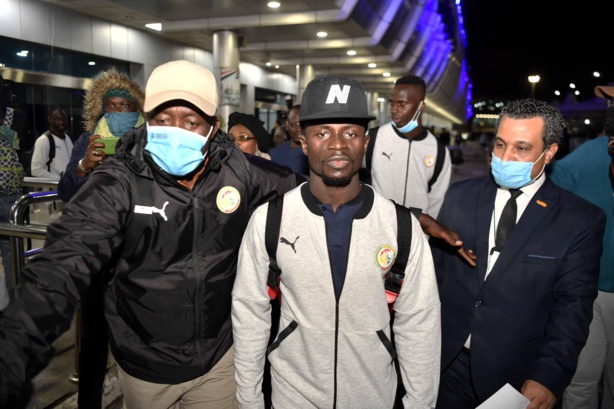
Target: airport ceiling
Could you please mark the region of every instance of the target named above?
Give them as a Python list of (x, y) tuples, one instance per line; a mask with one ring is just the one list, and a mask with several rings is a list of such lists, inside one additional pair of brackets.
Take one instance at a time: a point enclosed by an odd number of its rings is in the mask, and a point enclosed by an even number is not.
[[(313, 66), (315, 75), (340, 74), (351, 76), (361, 81), (369, 91), (387, 94), (393, 81), (408, 71), (399, 59), (399, 40), (393, 31), (402, 31), (403, 21), (411, 18), (410, 9), (421, 0), (279, 0), (281, 7), (274, 9), (267, 6), (269, 0), (44, 0), (51, 3), (102, 19), (149, 32), (192, 46), (213, 51), (213, 32), (229, 30), (236, 32), (240, 39), (240, 61), (255, 64), (273, 72), (281, 72), (295, 77), (297, 64)], [(150, 23), (162, 23), (162, 31), (156, 32), (144, 27)], [(323, 31), (329, 34), (324, 38), (319, 38), (316, 34)], [(348, 56), (349, 49), (356, 51), (356, 56)], [(378, 67), (368, 68), (368, 63), (375, 63)], [(390, 77), (383, 77), (384, 72), (390, 73)], [(271, 68), (265, 65), (271, 61)]]

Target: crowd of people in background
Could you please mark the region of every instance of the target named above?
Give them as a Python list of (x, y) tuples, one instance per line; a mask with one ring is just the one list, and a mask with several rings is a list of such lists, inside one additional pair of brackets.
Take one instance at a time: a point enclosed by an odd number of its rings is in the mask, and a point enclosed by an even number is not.
[[(473, 409), (509, 384), (530, 409), (614, 408), (614, 132), (614, 86), (596, 87), (595, 94), (608, 102), (602, 134), (575, 147), (565, 142), (566, 123), (558, 108), (533, 98), (510, 101), (499, 113), (493, 133), (482, 132), (474, 140), (487, 155), (487, 175), (451, 184), (454, 167), (464, 164), (463, 151), (468, 139), (459, 129), (436, 129), (423, 123), (428, 87), (421, 77), (410, 74), (399, 77), (389, 90), (390, 122), (372, 127), (364, 85), (352, 78), (336, 75), (315, 78), (308, 84), (300, 101), (276, 119), (270, 130), (255, 113), (232, 112), (227, 119), (218, 117), (217, 80), (207, 68), (179, 59), (156, 67), (143, 90), (129, 75), (110, 68), (97, 74), (83, 99), (84, 131), (75, 141), (66, 130), (67, 114), (61, 107), (51, 107), (47, 117), (49, 129), (37, 138), (30, 153), (24, 156), (23, 114), (8, 104), (8, 91), (0, 76), (0, 222), (8, 222), (11, 206), (23, 193), (21, 184), (26, 174), (58, 181), (58, 192), (65, 205), (58, 219), (48, 224), (45, 251), (27, 263), (14, 289), (8, 237), (0, 237), (5, 278), (0, 289), (0, 407), (28, 407), (32, 398), (32, 379), (54, 357), (52, 342), (68, 328), (77, 309), (82, 311), (78, 407), (100, 409), (109, 348), (118, 365), (118, 380), (127, 409), (296, 407)], [(278, 244), (271, 255), (270, 240)]]

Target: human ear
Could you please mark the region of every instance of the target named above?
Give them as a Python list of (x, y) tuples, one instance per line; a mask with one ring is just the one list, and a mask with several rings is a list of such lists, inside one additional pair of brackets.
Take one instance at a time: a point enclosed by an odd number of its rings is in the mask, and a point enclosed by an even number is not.
[(553, 144), (546, 150), (545, 157), (545, 164), (548, 164), (553, 159), (555, 155), (558, 150), (558, 144)]

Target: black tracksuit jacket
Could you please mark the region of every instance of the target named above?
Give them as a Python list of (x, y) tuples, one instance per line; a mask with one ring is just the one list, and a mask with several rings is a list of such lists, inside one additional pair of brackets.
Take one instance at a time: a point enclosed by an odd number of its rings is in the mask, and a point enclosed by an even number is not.
[[(45, 251), (28, 263), (21, 274), (19, 297), (0, 317), (0, 406), (46, 365), (53, 355), (51, 342), (69, 328), (75, 309), (91, 280), (102, 280), (106, 283), (105, 311), (109, 327), (112, 351), (117, 362), (130, 375), (149, 382), (177, 384), (207, 373), (229, 349), (232, 343), (230, 315), (232, 289), (241, 239), (252, 212), (256, 207), (302, 182), (302, 178), (264, 159), (243, 154), (224, 133), (218, 132), (212, 140), (205, 169), (192, 190), (179, 185), (175, 179), (159, 169), (145, 150), (146, 130), (144, 125), (126, 134), (118, 146), (116, 155), (106, 159), (66, 206), (61, 217), (48, 226)], [(150, 186), (152, 203), (133, 203), (136, 178)], [(239, 172), (230, 168), (238, 163), (243, 169)], [(230, 155), (236, 155), (237, 161), (228, 161)]]

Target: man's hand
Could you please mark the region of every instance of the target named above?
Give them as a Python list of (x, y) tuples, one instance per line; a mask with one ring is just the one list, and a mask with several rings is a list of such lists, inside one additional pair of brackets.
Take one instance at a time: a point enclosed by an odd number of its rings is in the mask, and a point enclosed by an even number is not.
[(458, 252), (471, 266), (475, 267), (476, 265), (475, 261), (477, 257), (472, 250), (465, 250), (459, 236), (456, 232), (441, 224), (427, 214), (421, 213), (419, 221), (423, 230), (427, 235), (444, 240), (446, 242), (450, 245), (458, 248)]
[(104, 148), (104, 143), (96, 142), (94, 143), (95, 139), (99, 139), (102, 137), (98, 135), (91, 135), (88, 140), (88, 146), (85, 154), (81, 161), (81, 166), (88, 172), (84, 172), (77, 166), (77, 175), (81, 177), (85, 177), (94, 167), (106, 157), (106, 155), (103, 151), (98, 149)]
[(531, 401), (527, 409), (551, 409), (555, 406), (557, 399), (548, 389), (536, 381), (530, 380), (526, 380), (520, 392)]

